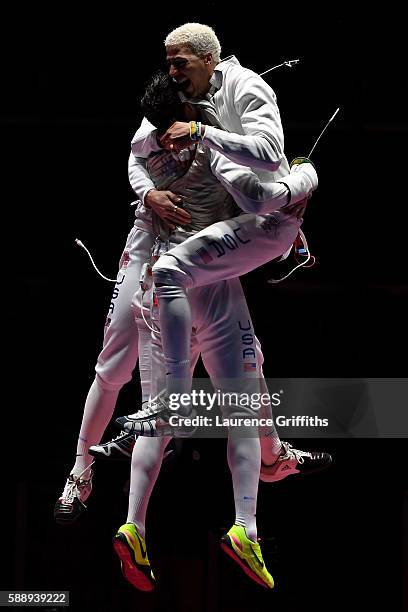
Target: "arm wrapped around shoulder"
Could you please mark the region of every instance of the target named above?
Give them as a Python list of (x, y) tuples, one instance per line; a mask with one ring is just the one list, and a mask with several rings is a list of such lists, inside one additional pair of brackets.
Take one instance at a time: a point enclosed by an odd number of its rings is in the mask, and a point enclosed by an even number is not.
[(308, 158), (303, 157), (299, 157), (291, 162), (291, 168), (290, 173), (278, 182), (284, 183), (290, 191), (290, 199), (289, 204), (293, 204), (298, 202), (311, 195), (311, 193), (318, 187), (318, 177), (314, 166)]

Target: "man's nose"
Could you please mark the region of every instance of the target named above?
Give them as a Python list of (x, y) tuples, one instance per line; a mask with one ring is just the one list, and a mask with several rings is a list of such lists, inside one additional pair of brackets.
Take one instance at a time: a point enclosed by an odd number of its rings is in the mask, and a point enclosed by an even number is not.
[(174, 78), (178, 71), (177, 68), (175, 68), (173, 64), (170, 64), (169, 69), (169, 76)]

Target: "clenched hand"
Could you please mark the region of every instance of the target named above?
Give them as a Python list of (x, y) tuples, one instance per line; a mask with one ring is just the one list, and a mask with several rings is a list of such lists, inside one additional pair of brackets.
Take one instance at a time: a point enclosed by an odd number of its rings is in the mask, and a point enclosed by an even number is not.
[[(185, 148), (192, 144), (190, 136), (190, 124), (185, 122), (175, 122), (168, 129), (159, 139), (163, 148), (178, 153)], [(204, 135), (205, 126), (202, 125), (202, 135)]]

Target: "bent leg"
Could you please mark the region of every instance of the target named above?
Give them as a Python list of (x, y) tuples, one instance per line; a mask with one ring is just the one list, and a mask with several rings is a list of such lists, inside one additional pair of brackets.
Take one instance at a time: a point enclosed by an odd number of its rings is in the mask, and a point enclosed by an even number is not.
[(301, 222), (295, 215), (286, 215), (279, 211), (266, 215), (243, 214), (235, 218), (213, 224), (171, 249), (156, 262), (154, 269), (156, 283), (181, 286), (186, 288), (197, 287), (240, 276), (284, 254), (293, 243), (297, 235)]
[(76, 461), (71, 473), (78, 474), (91, 464), (93, 459), (88, 453), (89, 446), (99, 443), (103, 433), (112, 416), (121, 387), (130, 380), (138, 357), (138, 332), (134, 314), (131, 307), (133, 295), (138, 284), (142, 265), (148, 259), (152, 243), (152, 236), (147, 232), (134, 227), (129, 233), (113, 293), (105, 326), (103, 348), (98, 358), (96, 368), (96, 377), (90, 389), (85, 403), (81, 427), (78, 440)]

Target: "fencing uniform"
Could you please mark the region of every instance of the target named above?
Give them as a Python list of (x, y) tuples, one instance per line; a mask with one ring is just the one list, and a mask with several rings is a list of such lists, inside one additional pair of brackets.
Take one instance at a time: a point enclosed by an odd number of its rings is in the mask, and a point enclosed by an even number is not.
[[(283, 151), (283, 133), (275, 94), (262, 78), (241, 66), (236, 58), (232, 57), (217, 65), (210, 81), (211, 86), (205, 100), (188, 100), (199, 105), (204, 121), (208, 121), (202, 143), (211, 149), (211, 169), (241, 208), (249, 213), (208, 227), (169, 253), (156, 267), (156, 271), (167, 269), (178, 282), (186, 287), (200, 286), (222, 279), (232, 278), (248, 272), (287, 252), (295, 239), (302, 221), (300, 210), (290, 206), (309, 194), (315, 186), (300, 173), (296, 176), (290, 174), (289, 167)], [(132, 153), (129, 159), (129, 175), (133, 187), (142, 199), (154, 185), (145, 168), (145, 157), (160, 149), (153, 126), (145, 119), (132, 140)], [(179, 195), (176, 186), (172, 184), (172, 190)]]

